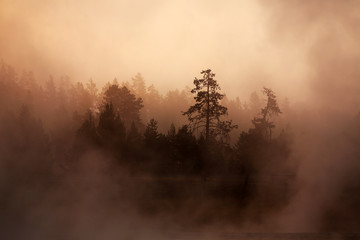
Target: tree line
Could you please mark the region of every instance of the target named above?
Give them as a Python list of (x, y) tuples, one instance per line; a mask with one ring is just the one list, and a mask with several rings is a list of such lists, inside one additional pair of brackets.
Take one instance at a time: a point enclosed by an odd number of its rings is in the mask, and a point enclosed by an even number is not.
[[(150, 171), (158, 171), (164, 174), (193, 174), (198, 175), (219, 174), (225, 172), (244, 173), (260, 166), (258, 162), (267, 156), (258, 157), (257, 153), (265, 151), (280, 163), (286, 160), (289, 150), (287, 133), (283, 132), (278, 136), (272, 137), (272, 130), (275, 126), (271, 119), (281, 113), (275, 94), (270, 88), (264, 88), (263, 93), (267, 100), (260, 113), (252, 119), (253, 127), (247, 131), (242, 131), (234, 147), (229, 142), (229, 132), (238, 127), (229, 120), (222, 120), (228, 113), (227, 107), (221, 105), (220, 101), (225, 95), (220, 92), (220, 86), (214, 78), (215, 74), (209, 69), (201, 72), (202, 78), (195, 78), (194, 83), (195, 87), (191, 91), (194, 95), (195, 103), (181, 113), (189, 118), (187, 123), (177, 128), (172, 123), (166, 134), (159, 132), (157, 119), (152, 118), (145, 125), (141, 122), (140, 118), (143, 101), (141, 97), (136, 97), (127, 87), (116, 84), (110, 84), (104, 93), (103, 100), (98, 109), (99, 114), (89, 111), (86, 118), (77, 131), (75, 144), (77, 149), (95, 148), (104, 148), (111, 152), (120, 159), (126, 159), (126, 164), (131, 165), (134, 171), (140, 170), (138, 164), (143, 167), (141, 172), (156, 167)], [(254, 162), (250, 161), (251, 158), (257, 158)], [(147, 151), (138, 151), (145, 148)]]
[[(9, 66), (2, 64), (0, 71), (0, 143), (2, 164), (7, 166), (4, 176), (17, 186), (40, 185), (45, 189), (57, 187), (69, 175), (80, 173), (82, 159), (90, 153), (97, 152), (103, 156), (102, 160), (109, 168), (107, 175), (119, 178), (124, 168), (133, 179), (152, 179), (144, 186), (138, 183), (137, 188), (140, 196), (136, 201), (145, 212), (164, 211), (162, 200), (173, 206), (187, 203), (194, 198), (209, 199), (217, 204), (226, 202), (239, 211), (262, 202), (263, 215), (266, 210), (280, 208), (288, 199), (293, 190), (287, 185), (294, 176), (295, 170), (289, 162), (291, 146), (291, 133), (285, 130), (274, 133), (276, 117), (282, 113), (275, 94), (270, 88), (263, 88), (264, 105), (256, 107), (257, 111), (247, 111), (254, 114), (248, 125), (238, 126), (238, 119), (229, 117), (234, 105), (240, 106), (238, 100), (228, 100), (222, 92), (213, 72), (209, 69), (201, 71), (201, 77), (193, 79), (194, 87), (186, 90), (169, 92), (165, 97), (160, 95), (153, 86), (146, 88), (144, 81), (140, 74), (135, 76), (132, 83), (114, 81), (107, 84), (100, 92), (92, 79), (86, 83), (73, 83), (65, 75), (57, 85), (51, 76), (43, 85), (36, 83), (34, 75), (30, 72), (23, 72), (20, 76)], [(167, 120), (185, 117), (180, 121), (170, 121), (169, 127), (161, 126), (158, 118), (168, 114)], [(253, 94), (250, 103), (260, 105), (259, 97)], [(229, 141), (236, 129), (240, 128), (235, 140)], [(260, 182), (266, 178), (265, 185)], [(9, 192), (17, 190), (12, 188)]]

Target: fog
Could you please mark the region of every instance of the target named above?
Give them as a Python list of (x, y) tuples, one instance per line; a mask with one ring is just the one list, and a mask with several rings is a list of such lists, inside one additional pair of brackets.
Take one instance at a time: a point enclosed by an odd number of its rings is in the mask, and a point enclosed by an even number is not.
[[(1, 176), (0, 203), (5, 212), (0, 219), (2, 236), (12, 239), (34, 238), (83, 239), (194, 239), (253, 238), (247, 235), (230, 236), (226, 233), (266, 232), (279, 233), (320, 232), (359, 232), (360, 170), (360, 2), (355, 0), (337, 1), (264, 0), (250, 1), (139, 1), (84, 1), (1, 0), (0, 5), (0, 170)], [(228, 119), (238, 126), (227, 136), (209, 143), (200, 132), (188, 130), (184, 125), (190, 123), (183, 114), (194, 102), (192, 92), (194, 77), (201, 78), (200, 70), (212, 69), (225, 97), (220, 102), (228, 108)], [(263, 86), (273, 89), (282, 113), (271, 119), (270, 138), (257, 132), (256, 117), (260, 116), (268, 98), (262, 92)], [(123, 108), (116, 96), (119, 92), (130, 99), (136, 110)], [(156, 121), (156, 132), (150, 122), (153, 117)], [(115, 117), (107, 123), (110, 113)]]
[[(30, 69), (40, 77), (68, 75), (78, 81), (84, 81), (92, 77), (99, 85), (116, 78), (129, 81), (137, 72), (141, 72), (147, 81), (159, 88), (162, 92), (190, 85), (195, 73), (202, 69), (208, 68), (215, 69), (224, 89), (229, 96), (247, 95), (264, 85), (271, 85), (283, 93), (290, 91), (295, 96), (304, 98), (297, 89), (306, 90), (303, 82), (308, 68), (306, 57), (309, 45), (303, 42), (288, 44), (279, 44), (273, 39), (273, 10), (259, 1), (224, 1), (220, 4), (216, 1), (154, 1), (150, 2), (138, 1), (77, 1), (76, 3), (67, 1), (35, 1), (1, 1), (1, 42), (2, 58), (11, 64), (23, 69)], [(285, 64), (288, 71), (283, 71)]]
[[(309, 46), (307, 54), (307, 60), (309, 68), (306, 86), (311, 94), (300, 109), (307, 109), (302, 114), (302, 119), (298, 119), (297, 127), (300, 134), (298, 135), (294, 155), (300, 161), (299, 174), (301, 189), (294, 201), (286, 211), (285, 224), (291, 232), (297, 229), (316, 231), (320, 219), (327, 206), (332, 204), (349, 181), (357, 181), (352, 178), (359, 169), (358, 158), (356, 154), (358, 145), (353, 143), (354, 137), (358, 132), (359, 96), (360, 86), (358, 64), (360, 47), (357, 43), (360, 38), (358, 25), (359, 17), (359, 2), (355, 1), (322, 1), (306, 4), (299, 1), (290, 1), (284, 4), (279, 1), (278, 4), (268, 5), (274, 12), (273, 33), (274, 40), (282, 44), (297, 44), (305, 41)], [(285, 18), (287, 24), (282, 23)]]

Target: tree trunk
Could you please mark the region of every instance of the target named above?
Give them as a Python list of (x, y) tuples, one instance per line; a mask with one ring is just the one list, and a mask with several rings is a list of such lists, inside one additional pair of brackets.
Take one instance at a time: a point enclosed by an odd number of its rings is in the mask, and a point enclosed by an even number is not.
[[(210, 117), (210, 107), (209, 90), (209, 79), (207, 79), (207, 103), (206, 120), (206, 142), (208, 142), (209, 138), (209, 133)], [(209, 78), (209, 76), (206, 77)]]

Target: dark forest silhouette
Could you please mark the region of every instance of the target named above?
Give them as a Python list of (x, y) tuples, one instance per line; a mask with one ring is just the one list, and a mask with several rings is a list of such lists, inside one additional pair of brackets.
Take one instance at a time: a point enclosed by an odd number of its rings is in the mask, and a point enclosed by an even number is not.
[[(64, 188), (70, 176), (81, 176), (84, 161), (89, 155), (104, 166), (104, 174), (123, 192), (115, 191), (115, 199), (125, 196), (145, 216), (155, 216), (159, 214), (172, 214), (180, 225), (187, 226), (194, 224), (204, 226), (215, 221), (236, 224), (247, 222), (261, 222), (267, 215), (280, 210), (288, 203), (296, 190), (293, 180), (296, 176), (296, 167), (290, 160), (292, 133), (280, 119), (279, 115), (289, 109), (289, 105), (283, 105), (285, 109), (280, 109), (275, 93), (269, 88), (263, 88), (264, 101), (254, 92), (247, 103), (241, 103), (239, 99), (229, 100), (222, 92), (210, 69), (201, 72), (203, 78), (194, 80), (194, 89), (169, 91), (165, 96), (158, 93), (154, 86), (147, 87), (141, 73), (135, 76), (132, 83), (115, 81), (107, 84), (100, 93), (93, 80), (83, 83), (72, 83), (68, 77), (62, 77), (56, 84), (51, 76), (43, 85), (36, 82), (34, 75), (26, 71), (19, 75), (8, 65), (2, 62), (0, 72), (0, 152), (3, 178), (11, 184), (1, 186), (2, 195), (0, 201), (5, 210), (0, 218), (0, 225), (7, 227), (6, 221), (11, 217), (20, 222), (26, 222), (26, 212), (31, 206), (55, 190)], [(14, 214), (18, 201), (17, 190), (26, 188), (25, 203), (20, 205), (24, 214)], [(235, 129), (233, 122), (239, 125), (239, 130)], [(333, 226), (324, 224), (323, 229)]]

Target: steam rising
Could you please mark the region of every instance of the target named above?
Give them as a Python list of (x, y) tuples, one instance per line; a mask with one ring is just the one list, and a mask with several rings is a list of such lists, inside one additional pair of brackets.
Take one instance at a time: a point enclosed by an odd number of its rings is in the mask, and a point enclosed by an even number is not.
[(296, 143), (294, 147), (293, 157), (299, 162), (299, 191), (293, 201), (285, 211), (285, 215), (280, 223), (286, 231), (315, 231), (319, 229), (322, 215), (333, 202), (346, 185), (355, 180), (351, 177), (359, 173), (359, 157), (356, 153), (358, 146), (352, 142), (358, 130), (358, 123), (360, 92), (359, 50), (360, 30), (357, 25), (360, 19), (358, 1), (322, 1), (307, 3), (300, 1), (290, 1), (284, 2), (276, 1), (272, 4), (264, 3), (272, 12), (271, 31), (272, 39), (280, 45), (291, 45), (295, 47), (299, 45), (307, 45), (306, 57), (309, 70), (305, 81), (310, 93), (309, 97), (303, 104), (298, 106), (298, 117), (294, 126), (297, 132)]
[[(286, 97), (290, 103), (280, 120), (278, 132), (284, 129), (291, 131), (294, 138), (288, 164), (296, 167), (296, 178), (289, 201), (279, 211), (266, 213), (262, 221), (240, 220), (232, 223), (216, 221), (194, 227), (197, 232), (229, 230), (234, 231), (314, 232), (319, 231), (358, 230), (360, 218), (346, 219), (346, 215), (358, 204), (358, 198), (345, 199), (343, 192), (359, 190), (360, 162), (360, 121), (360, 2), (355, 0), (303, 1), (299, 0), (249, 1), (177, 1), (126, 1), (40, 1), (3, 0), (0, 4), (0, 59), (13, 66), (20, 72), (24, 69), (32, 70), (37, 78), (45, 83), (51, 73), (57, 85), (69, 75), (72, 82), (84, 82), (92, 77), (100, 88), (115, 77), (122, 82), (129, 81), (136, 73), (141, 72), (149, 85), (153, 83), (174, 107), (165, 110), (157, 104), (156, 98), (147, 100), (161, 115), (164, 133), (172, 121), (179, 125), (184, 121), (178, 119), (189, 97), (186, 91), (167, 91), (175, 89), (184, 89), (201, 69), (210, 68), (216, 72), (217, 79), (230, 100), (239, 96), (242, 104), (251, 105), (250, 94), (264, 86), (269, 86), (277, 92), (281, 103)], [(135, 205), (149, 195), (145, 179), (150, 176), (136, 176), (139, 182), (133, 183), (131, 171), (108, 167), (116, 161), (105, 152), (94, 150), (84, 152), (75, 168), (65, 155), (56, 155), (63, 149), (51, 149), (52, 162), (64, 157), (54, 168), (58, 176), (66, 176), (64, 180), (49, 178), (49, 186), (35, 183), (27, 192), (24, 178), (9, 177), (20, 186), (18, 191), (2, 182), (0, 191), (9, 194), (9, 200), (0, 199), (10, 210), (4, 214), (11, 220), (5, 224), (6, 217), (0, 219), (9, 235), (21, 238), (29, 232), (38, 231), (45, 226), (57, 226), (59, 228), (37, 233), (46, 238), (57, 233), (66, 240), (69, 236), (79, 239), (114, 239), (120, 233), (126, 238), (147, 239), (150, 234), (154, 239), (174, 237), (172, 232), (182, 231), (187, 206), (203, 199), (190, 200), (180, 209), (173, 210), (164, 200), (164, 209), (153, 215), (148, 213), (155, 206), (147, 205), (139, 210)], [(64, 149), (70, 149), (66, 139), (74, 129), (58, 127), (67, 125), (62, 120), (45, 112), (47, 102), (38, 102), (40, 107), (34, 107), (31, 111), (43, 117), (45, 132), (49, 129), (49, 137), (44, 133), (41, 138), (63, 144)], [(13, 105), (9, 102), (7, 107), (0, 107), (3, 127), (0, 132), (4, 140), (8, 129), (15, 129), (15, 123), (5, 117)], [(229, 117), (236, 116), (235, 122), (245, 131), (250, 124), (250, 111), (238, 115), (230, 113)], [(0, 151), (5, 152), (4, 159), (11, 155), (6, 141), (1, 141)], [(230, 210), (205, 201), (212, 208), (219, 207), (221, 214), (234, 214)], [(257, 209), (251, 204), (243, 217), (250, 217)], [(347, 220), (348, 226), (332, 222), (331, 215), (342, 221)], [(24, 233), (18, 234), (14, 224), (24, 227)], [(5, 174), (6, 164), (0, 162), (0, 174)], [(74, 167), (75, 171), (65, 175), (67, 166)], [(17, 214), (12, 211), (19, 205), (24, 206)], [(180, 112), (178, 116), (167, 116), (171, 111)], [(195, 212), (200, 216), (208, 205)], [(67, 112), (58, 116), (68, 116), (73, 112)], [(17, 157), (25, 163), (25, 156)], [(201, 221), (195, 216), (192, 222)], [(143, 217), (147, 214), (153, 218)]]

